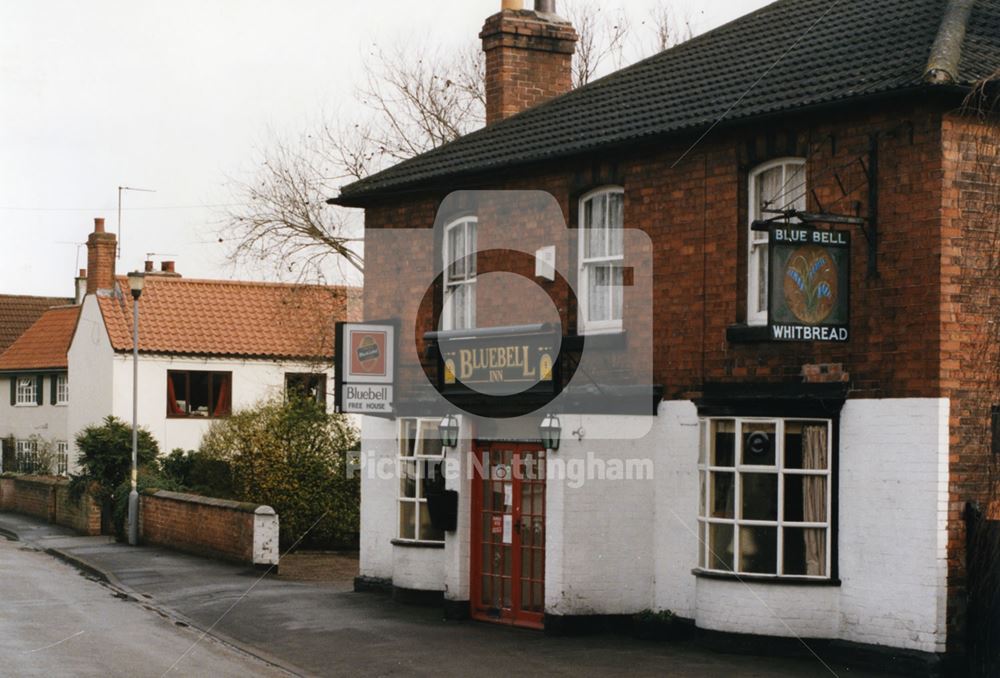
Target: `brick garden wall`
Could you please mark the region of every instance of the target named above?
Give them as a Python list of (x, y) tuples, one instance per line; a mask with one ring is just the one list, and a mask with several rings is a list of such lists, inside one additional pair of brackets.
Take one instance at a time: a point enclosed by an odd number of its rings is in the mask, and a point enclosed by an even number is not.
[(15, 512), (40, 518), (49, 522), (71, 528), (88, 535), (99, 535), (101, 531), (101, 510), (93, 498), (86, 495), (76, 502), (70, 495), (68, 479), (62, 478), (18, 476), (0, 477), (0, 510)]
[(254, 534), (256, 505), (157, 490), (148, 490), (140, 498), (140, 538), (144, 543), (164, 546), (179, 550), (241, 563), (253, 564), (254, 560)]

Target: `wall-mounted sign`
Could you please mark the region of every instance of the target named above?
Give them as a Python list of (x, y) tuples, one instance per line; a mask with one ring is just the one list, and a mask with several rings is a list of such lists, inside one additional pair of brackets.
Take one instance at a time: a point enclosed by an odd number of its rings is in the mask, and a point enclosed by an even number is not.
[(396, 326), (387, 324), (368, 324), (338, 323), (336, 335), (336, 401), (337, 411), (347, 413), (392, 415), (393, 411), (393, 387), (395, 375), (395, 352)]
[(850, 232), (823, 230), (801, 225), (772, 225), (769, 230), (769, 337), (775, 341), (846, 342), (850, 340)]
[(441, 357), (440, 384), (442, 393), (469, 390), (492, 396), (506, 396), (541, 390), (550, 391), (558, 387), (557, 363), (560, 347), (560, 336), (555, 332), (513, 333), (509, 335), (490, 332), (484, 335), (440, 339), (438, 345)]

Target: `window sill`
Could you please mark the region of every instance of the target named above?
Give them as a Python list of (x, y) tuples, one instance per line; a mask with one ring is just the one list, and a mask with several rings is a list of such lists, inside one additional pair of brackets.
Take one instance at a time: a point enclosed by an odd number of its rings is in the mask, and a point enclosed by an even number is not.
[(407, 548), (445, 549), (445, 542), (417, 541), (394, 539), (390, 542), (394, 546)]
[(626, 348), (628, 343), (628, 335), (626, 331), (621, 329), (612, 331), (585, 333), (564, 337), (562, 341), (562, 350), (579, 351), (585, 346), (591, 350), (622, 350)]
[(231, 417), (231, 414), (215, 416), (185, 415), (173, 415), (169, 414), (165, 417), (169, 420), (180, 420), (203, 421), (213, 421), (227, 419)]
[(727, 341), (731, 343), (760, 343), (770, 341), (767, 325), (756, 325), (736, 324), (728, 327), (726, 335)]
[(16, 407), (23, 408), (37, 408), (42, 406), (36, 403), (18, 403), (14, 406)]
[(784, 576), (774, 576), (754, 574), (740, 574), (710, 571), (697, 568), (692, 570), (692, 574), (699, 578), (759, 584), (801, 586), (834, 587), (840, 587), (842, 582), (838, 579), (823, 579), (806, 577)]

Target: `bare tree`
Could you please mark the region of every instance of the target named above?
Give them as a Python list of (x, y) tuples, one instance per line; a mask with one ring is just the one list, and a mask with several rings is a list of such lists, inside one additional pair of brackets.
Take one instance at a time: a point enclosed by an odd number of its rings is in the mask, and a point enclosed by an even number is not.
[[(477, 42), (450, 53), (400, 40), (392, 49), (373, 45), (366, 55), (354, 98), (360, 115), (353, 122), (333, 117), (314, 132), (289, 141), (271, 133), (258, 153), (252, 180), (231, 182), (236, 205), (224, 215), (223, 239), (231, 243), (230, 256), (233, 263), (273, 263), (286, 275), (297, 270), (299, 279), (320, 279), (333, 261), (363, 272), (362, 225), (355, 211), (328, 207), (324, 202), (342, 183), (362, 179), (391, 165), (433, 149), (482, 127), (485, 122), (485, 58)], [(634, 31), (624, 4), (609, 8), (592, 0), (573, 0), (562, 8), (580, 35), (573, 67), (574, 86), (582, 86), (599, 76), (691, 36), (690, 22), (679, 22), (666, 4), (657, 5), (643, 24), (645, 34)]]

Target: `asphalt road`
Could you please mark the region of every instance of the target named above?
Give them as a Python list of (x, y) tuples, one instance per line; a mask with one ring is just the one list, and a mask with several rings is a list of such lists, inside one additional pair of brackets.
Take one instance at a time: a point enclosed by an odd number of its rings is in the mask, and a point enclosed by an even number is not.
[(199, 640), (201, 634), (177, 624), (140, 605), (117, 597), (114, 590), (82, 575), (78, 570), (34, 549), (0, 538), (0, 676), (203, 676), (243, 678), (254, 676), (283, 676), (287, 674), (210, 638)]

